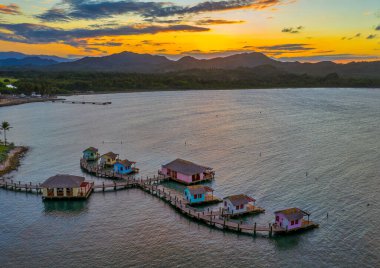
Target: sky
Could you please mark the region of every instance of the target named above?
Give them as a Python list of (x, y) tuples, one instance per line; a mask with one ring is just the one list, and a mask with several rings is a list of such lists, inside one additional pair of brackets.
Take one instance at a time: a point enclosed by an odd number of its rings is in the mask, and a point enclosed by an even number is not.
[(277, 60), (311, 62), (330, 60), (337, 62), (364, 61), (380, 60), (380, 0), (226, 0), (222, 1), (192, 0), (179, 1), (175, 0), (30, 0), (21, 1), (17, 0), (6, 1), (0, 0), (0, 51), (15, 51), (27, 54), (55, 55), (65, 57), (100, 56), (118, 53), (125, 51), (163, 55), (175, 59), (188, 55), (198, 58), (209, 58), (247, 52), (261, 52)]

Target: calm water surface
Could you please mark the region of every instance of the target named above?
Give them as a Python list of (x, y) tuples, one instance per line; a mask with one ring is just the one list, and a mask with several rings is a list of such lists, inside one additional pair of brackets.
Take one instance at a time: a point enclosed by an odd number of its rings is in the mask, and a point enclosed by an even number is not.
[(252, 195), (267, 212), (263, 215), (244, 218), (249, 222), (267, 223), (273, 221), (273, 211), (292, 206), (304, 208), (312, 213), (312, 219), (320, 223), (320, 228), (302, 234), (271, 239), (265, 236), (254, 237), (214, 230), (183, 217), (162, 201), (136, 189), (111, 193), (95, 193), (85, 202), (42, 202), (40, 196), (0, 190), (0, 267), (64, 267), (68, 266), (87, 267), (121, 266), (126, 267), (197, 267), (201, 265), (211, 267), (380, 267), (380, 237), (379, 233), (380, 201), (380, 89), (274, 89), (269, 90), (161, 92), (82, 96), (70, 97), (70, 99), (112, 101), (112, 105), (106, 106), (39, 103), (0, 108), (0, 119), (9, 121), (14, 126), (8, 137), (16, 143), (31, 146), (18, 171), (12, 174), (16, 180), (40, 182), (57, 173), (67, 173), (86, 176), (90, 180), (103, 181), (82, 173), (79, 166), (80, 151), (89, 146), (98, 147), (101, 152), (112, 150), (131, 160), (136, 160), (143, 176), (156, 174), (160, 165), (178, 157), (214, 167), (217, 177), (211, 185), (220, 197), (241, 193)]

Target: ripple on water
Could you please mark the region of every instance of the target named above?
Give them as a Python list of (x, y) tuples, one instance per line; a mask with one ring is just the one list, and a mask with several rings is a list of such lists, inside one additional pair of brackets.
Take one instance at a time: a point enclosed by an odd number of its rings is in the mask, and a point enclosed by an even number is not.
[[(95, 146), (102, 152), (112, 150), (120, 153), (122, 157), (137, 161), (143, 175), (155, 175), (160, 165), (178, 157), (214, 167), (217, 173), (216, 180), (209, 184), (220, 197), (237, 193), (254, 195), (258, 204), (267, 210), (266, 214), (243, 218), (250, 223), (267, 223), (273, 221), (273, 211), (290, 206), (298, 206), (312, 212), (312, 218), (321, 224), (321, 228), (298, 235), (270, 239), (260, 236), (256, 238), (214, 230), (183, 217), (166, 204), (139, 190), (131, 190), (105, 194), (97, 193), (84, 202), (42, 202), (39, 196), (0, 191), (0, 263), (5, 266), (70, 266), (74, 263), (82, 267), (123, 266), (170, 266), (187, 267), (200, 264), (211, 267), (239, 266), (276, 267), (373, 267), (379, 264), (380, 240), (377, 229), (380, 212), (379, 178), (380, 144), (380, 91), (371, 89), (276, 89), (264, 90), (161, 92), (82, 96), (69, 97), (97, 101), (113, 101), (111, 106), (76, 105), (52, 103), (38, 103), (0, 108), (0, 117), (10, 122), (14, 127), (9, 134), (9, 139), (31, 147), (18, 171), (13, 173), (14, 179), (39, 182), (59, 172), (85, 176), (100, 183), (102, 180), (83, 174), (79, 166), (80, 153), (84, 147)], [(182, 192), (183, 187), (168, 185)]]

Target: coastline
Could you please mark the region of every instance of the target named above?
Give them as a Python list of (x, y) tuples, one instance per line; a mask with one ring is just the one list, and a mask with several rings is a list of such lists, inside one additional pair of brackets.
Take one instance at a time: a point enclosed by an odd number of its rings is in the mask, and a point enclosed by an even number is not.
[(47, 102), (51, 101), (64, 100), (62, 97), (78, 96), (85, 95), (100, 95), (107, 94), (134, 93), (161, 92), (170, 92), (177, 91), (175, 92), (194, 91), (201, 91), (205, 90), (210, 91), (245, 90), (260, 90), (283, 89), (307, 89), (311, 88), (320, 89), (329, 89), (333, 88), (346, 89), (354, 88), (363, 89), (368, 89), (379, 90), (379, 87), (290, 87), (268, 87), (246, 88), (204, 88), (182, 89), (175, 88), (171, 89), (132, 89), (113, 91), (101, 91), (79, 92), (75, 92), (63, 94), (59, 94), (55, 97), (49, 98), (14, 98), (10, 97), (2, 98), (0, 95), (0, 108), (3, 107), (18, 105), (37, 102)]
[(0, 164), (0, 176), (3, 176), (15, 170), (19, 167), (21, 158), (24, 157), (25, 153), (29, 150), (29, 148), (24, 146), (18, 146), (14, 148), (8, 153), (7, 157), (4, 162)]
[(2, 107), (18, 105), (29, 103), (40, 102), (45, 102), (49, 101), (56, 100), (56, 98), (14, 98), (10, 97), (2, 98), (0, 96), (0, 107)]
[(204, 91), (202, 90), (211, 91), (218, 91), (241, 90), (260, 90), (283, 89), (332, 89), (336, 88), (343, 89), (356, 89), (354, 88), (363, 89), (370, 89), (379, 90), (380, 87), (305, 87), (291, 87), (287, 86), (285, 87), (269, 87), (247, 88), (204, 88), (182, 89), (138, 89), (125, 90), (115, 91), (104, 91), (82, 92), (76, 92), (64, 94), (58, 94), (57, 96), (67, 97), (69, 96), (92, 95), (109, 94), (132, 93), (136, 93), (159, 92), (170, 92), (175, 91), (179, 92), (190, 91)]

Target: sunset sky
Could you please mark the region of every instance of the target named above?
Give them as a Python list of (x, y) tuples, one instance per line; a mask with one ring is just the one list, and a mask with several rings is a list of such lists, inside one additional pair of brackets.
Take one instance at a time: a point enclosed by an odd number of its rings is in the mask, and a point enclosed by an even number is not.
[(280, 60), (318, 61), (329, 60), (340, 62), (368, 60), (380, 60), (380, 0), (236, 0), (214, 1), (190, 0), (181, 1), (135, 0), (32, 0), (20, 1), (14, 0), (0, 2), (0, 51), (15, 51), (31, 54), (55, 55), (68, 57), (99, 56), (126, 51), (165, 55), (175, 59), (187, 55), (203, 58), (207, 58), (245, 52), (258, 51)]

